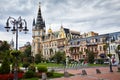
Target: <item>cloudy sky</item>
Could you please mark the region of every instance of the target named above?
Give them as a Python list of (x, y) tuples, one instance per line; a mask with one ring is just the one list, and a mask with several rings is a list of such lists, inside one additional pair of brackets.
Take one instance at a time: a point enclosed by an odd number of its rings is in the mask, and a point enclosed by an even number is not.
[(92, 31), (97, 32), (100, 34), (110, 33), (119, 31), (120, 29), (120, 0), (0, 0), (0, 40), (5, 40), (9, 41), (13, 38), (14, 42), (15, 40), (15, 35), (12, 34), (12, 32), (6, 32), (4, 28), (6, 21), (7, 20), (9, 16), (14, 17), (16, 20), (20, 16), (27, 21), (28, 28), (29, 30), (28, 34), (24, 34), (23, 32), (19, 33), (19, 46), (23, 46), (27, 41), (32, 42), (32, 24), (33, 18), (35, 18), (37, 17), (38, 7), (39, 2), (41, 2), (42, 14), (44, 21), (45, 19), (46, 25), (46, 31), (51, 25), (51, 28), (54, 30), (52, 31), (59, 30), (61, 24), (66, 28), (67, 28), (78, 31), (82, 34), (82, 33)]

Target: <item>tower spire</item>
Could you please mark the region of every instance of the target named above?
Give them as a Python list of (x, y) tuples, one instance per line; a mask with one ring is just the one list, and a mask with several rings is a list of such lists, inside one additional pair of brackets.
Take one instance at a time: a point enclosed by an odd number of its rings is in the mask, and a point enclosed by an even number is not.
[(39, 9), (41, 6), (41, 2), (39, 2)]
[(43, 20), (41, 12), (41, 2), (39, 2), (39, 7), (37, 17), (36, 23), (36, 27), (39, 29), (43, 29), (45, 26), (45, 22)]

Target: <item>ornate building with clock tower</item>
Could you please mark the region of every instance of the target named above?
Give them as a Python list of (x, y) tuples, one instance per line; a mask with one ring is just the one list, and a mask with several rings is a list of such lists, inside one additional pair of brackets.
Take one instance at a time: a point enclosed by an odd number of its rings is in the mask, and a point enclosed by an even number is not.
[(74, 31), (70, 31), (72, 30), (63, 27), (63, 25), (61, 25), (60, 29), (57, 31), (52, 31), (51, 27), (50, 29), (49, 27), (48, 31), (46, 35), (46, 29), (45, 22), (42, 17), (41, 11), (41, 7), (39, 3), (39, 7), (36, 22), (34, 18), (33, 20), (33, 24), (32, 33), (33, 40), (32, 41), (32, 56), (36, 56), (34, 55), (41, 53), (45, 59), (49, 59), (52, 56), (58, 51), (62, 51), (66, 52), (68, 43), (68, 41), (74, 38), (80, 38), (80, 32)]
[(44, 22), (42, 16), (41, 11), (41, 7), (39, 2), (39, 6), (36, 22), (34, 18), (33, 20), (33, 24), (32, 33), (33, 40), (32, 41), (32, 53), (34, 57), (35, 55), (36, 54), (37, 54), (41, 52), (42, 50), (42, 42), (44, 39), (46, 30), (45, 29), (45, 20)]

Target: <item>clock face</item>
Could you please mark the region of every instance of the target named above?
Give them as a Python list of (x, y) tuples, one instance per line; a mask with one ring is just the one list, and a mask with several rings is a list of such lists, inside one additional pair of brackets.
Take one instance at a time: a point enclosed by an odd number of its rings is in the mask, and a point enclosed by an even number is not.
[(39, 31), (35, 31), (35, 36), (39, 36), (40, 34), (40, 32)]

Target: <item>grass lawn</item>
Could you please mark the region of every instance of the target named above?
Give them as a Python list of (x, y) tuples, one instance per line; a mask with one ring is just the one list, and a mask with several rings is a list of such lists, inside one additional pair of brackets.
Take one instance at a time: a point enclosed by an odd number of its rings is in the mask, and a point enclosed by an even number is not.
[(40, 64), (36, 64), (36, 66), (42, 65), (46, 65), (48, 67), (63, 67), (63, 64), (50, 63), (38, 63)]
[(65, 75), (62, 73), (55, 73), (57, 72), (53, 73), (53, 76), (49, 78), (56, 78), (63, 77)]

